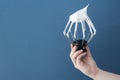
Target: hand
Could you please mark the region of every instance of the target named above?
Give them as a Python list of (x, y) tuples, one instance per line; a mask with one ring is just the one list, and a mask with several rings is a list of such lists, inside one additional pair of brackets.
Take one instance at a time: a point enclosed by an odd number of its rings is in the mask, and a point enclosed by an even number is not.
[(85, 47), (87, 51), (85, 52), (82, 51), (84, 50), (80, 50), (76, 51), (77, 49), (77, 47), (72, 45), (71, 43), (71, 50), (70, 57), (73, 63), (75, 68), (79, 70), (86, 75), (92, 78), (96, 75), (97, 71), (97, 69), (98, 69), (96, 64), (94, 60), (91, 55), (91, 53), (88, 46)]

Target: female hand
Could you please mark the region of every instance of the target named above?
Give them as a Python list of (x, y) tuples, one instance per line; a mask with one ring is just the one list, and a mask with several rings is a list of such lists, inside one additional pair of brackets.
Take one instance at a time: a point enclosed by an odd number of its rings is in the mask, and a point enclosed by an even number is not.
[(82, 50), (75, 51), (77, 50), (77, 47), (72, 45), (71, 43), (71, 48), (70, 57), (73, 63), (75, 68), (79, 70), (86, 75), (92, 78), (96, 75), (97, 71), (97, 69), (98, 69), (96, 64), (93, 58), (92, 58), (90, 50), (88, 46), (84, 47), (86, 48), (86, 52), (82, 52), (84, 51)]

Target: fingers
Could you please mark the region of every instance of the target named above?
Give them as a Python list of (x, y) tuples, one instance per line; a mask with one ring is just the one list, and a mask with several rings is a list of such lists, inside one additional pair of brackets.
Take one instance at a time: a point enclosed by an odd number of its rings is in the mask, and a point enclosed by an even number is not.
[(76, 66), (83, 66), (84, 62), (82, 59), (86, 54), (86, 52), (83, 53), (79, 55), (78, 56), (76, 60)]
[(74, 65), (74, 62), (72, 58), (72, 56), (76, 51), (77, 47), (75, 45), (74, 47), (72, 43), (70, 46), (71, 46), (71, 50), (70, 57)]
[(76, 53), (77, 47), (78, 46), (72, 46), (74, 47), (70, 46), (72, 47), (70, 55), (72, 55), (75, 51)]
[(72, 63), (73, 63), (75, 68), (78, 68), (76, 67), (80, 64), (81, 66), (84, 62), (82, 59), (84, 55), (85, 57), (86, 53), (88, 55), (90, 55), (90, 51), (88, 46), (85, 46), (85, 47), (87, 51), (83, 53), (83, 50), (76, 51), (77, 49), (77, 47), (75, 45), (74, 47), (72, 43), (70, 46), (71, 46), (71, 50), (70, 57), (72, 61)]
[(76, 51), (74, 54), (73, 52), (71, 56), (70, 54), (70, 57), (75, 67), (76, 65), (76, 60), (79, 55), (82, 54), (83, 50), (78, 50), (80, 51)]

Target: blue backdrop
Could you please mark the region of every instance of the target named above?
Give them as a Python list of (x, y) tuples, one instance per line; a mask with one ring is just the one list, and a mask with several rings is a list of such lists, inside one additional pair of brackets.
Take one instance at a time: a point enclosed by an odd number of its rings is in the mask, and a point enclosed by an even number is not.
[(69, 15), (85, 6), (89, 3), (90, 5), (88, 9), (88, 13), (94, 24), (97, 30), (97, 34), (89, 45), (91, 49), (92, 54), (97, 63), (99, 67), (105, 70), (119, 74), (120, 74), (120, 62), (119, 64), (120, 58), (120, 46), (119, 48), (120, 42), (120, 8), (120, 4), (119, 6), (120, 0), (65, 0), (0, 0), (0, 80), (91, 80), (91, 79), (87, 77), (80, 72), (74, 68), (69, 56), (70, 49), (68, 40), (63, 36), (63, 31), (68, 20)]

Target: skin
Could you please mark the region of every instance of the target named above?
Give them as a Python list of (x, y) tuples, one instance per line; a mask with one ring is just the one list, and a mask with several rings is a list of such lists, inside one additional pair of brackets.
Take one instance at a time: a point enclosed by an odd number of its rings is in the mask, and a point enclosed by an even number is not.
[(120, 80), (120, 75), (119, 75), (105, 71), (99, 68), (98, 67), (96, 63), (91, 54), (90, 50), (88, 46), (85, 46), (85, 47), (87, 51), (86, 52), (82, 52), (84, 51), (82, 50), (75, 51), (77, 50), (77, 47), (72, 45), (71, 43), (71, 48), (70, 57), (73, 64), (75, 68), (82, 72), (82, 73), (95, 80)]

